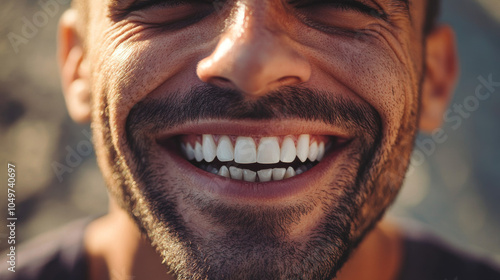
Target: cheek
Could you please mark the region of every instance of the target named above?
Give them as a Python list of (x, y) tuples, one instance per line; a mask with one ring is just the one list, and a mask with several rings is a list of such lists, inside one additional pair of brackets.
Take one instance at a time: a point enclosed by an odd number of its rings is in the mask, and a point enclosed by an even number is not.
[(344, 39), (333, 38), (317, 41), (320, 47), (312, 47), (308, 50), (315, 74), (310, 81), (310, 85), (329, 89), (333, 93), (343, 95), (347, 98), (354, 99), (367, 103), (376, 109), (382, 119), (384, 139), (394, 143), (397, 132), (403, 124), (406, 113), (413, 105), (417, 90), (409, 70), (411, 66), (403, 64), (396, 54), (390, 49), (388, 45), (375, 39), (360, 39), (350, 38)]
[(196, 65), (199, 60), (204, 48), (213, 36), (206, 32), (190, 29), (179, 32), (171, 32), (167, 34), (154, 28), (146, 29), (128, 24), (132, 27), (124, 26), (105, 33), (112, 35), (104, 38), (95, 52), (97, 58), (93, 64), (93, 91), (99, 98), (100, 102), (106, 102), (109, 109), (109, 117), (113, 128), (123, 126), (130, 110), (135, 104), (154, 92), (164, 91), (160, 94), (185, 90), (194, 85), (192, 78), (196, 76)]

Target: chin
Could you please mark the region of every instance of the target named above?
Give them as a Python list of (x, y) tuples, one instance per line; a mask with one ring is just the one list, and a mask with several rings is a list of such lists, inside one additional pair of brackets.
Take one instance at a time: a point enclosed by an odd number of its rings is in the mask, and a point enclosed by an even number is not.
[[(361, 237), (352, 235), (352, 229), (358, 227), (356, 216), (366, 195), (362, 188), (366, 183), (357, 178), (369, 164), (376, 148), (356, 138), (346, 138), (337, 134), (263, 135), (222, 134), (218, 131), (207, 131), (203, 135), (191, 130), (156, 136), (154, 141), (141, 144), (134, 148), (136, 156), (140, 154), (142, 166), (137, 168), (137, 192), (131, 192), (127, 211), (135, 214), (137, 222), (170, 268), (180, 279), (332, 279), (348, 258), (350, 253)], [(324, 154), (314, 160), (308, 158), (303, 161), (299, 159), (286, 163), (280, 161), (271, 163), (224, 161), (218, 160), (217, 156), (210, 162), (204, 157), (192, 158), (188, 146), (190, 140), (195, 139), (194, 147), (200, 145), (203, 152), (203, 140), (212, 137), (216, 148), (224, 138), (234, 139), (236, 148), (242, 136), (245, 140), (258, 138), (255, 145), (257, 156), (261, 139), (277, 139), (278, 149), (286, 137), (294, 139), (298, 143), (304, 136), (309, 139), (308, 147), (317, 145), (318, 139), (325, 140), (318, 145), (325, 146)], [(275, 176), (275, 169), (293, 169), (292, 176)], [(261, 178), (262, 171), (271, 169), (270, 178)], [(249, 179), (242, 174), (252, 170), (256, 175)], [(231, 171), (227, 174), (219, 171), (226, 168)], [(136, 147), (148, 147), (142, 151)]]
[[(357, 126), (347, 120), (340, 125), (332, 125), (325, 122), (274, 116), (267, 118), (232, 117), (231, 119), (210, 118), (194, 121), (185, 121), (172, 125), (153, 126), (148, 123), (159, 113), (150, 104), (133, 108), (128, 119), (124, 139), (118, 147), (123, 160), (111, 159), (115, 176), (122, 179), (111, 182), (113, 195), (125, 210), (130, 213), (138, 226), (164, 260), (167, 267), (180, 279), (333, 279), (361, 239), (376, 223), (397, 193), (393, 190), (402, 180), (380, 176), (381, 172), (396, 170), (403, 175), (406, 165), (383, 161), (386, 148), (382, 146), (382, 130), (380, 118), (375, 114), (364, 114), (368, 119)], [(111, 143), (112, 135), (103, 141)]]

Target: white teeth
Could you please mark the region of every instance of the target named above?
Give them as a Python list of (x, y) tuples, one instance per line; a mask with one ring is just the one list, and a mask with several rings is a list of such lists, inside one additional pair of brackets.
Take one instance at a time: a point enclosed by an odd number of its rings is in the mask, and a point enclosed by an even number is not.
[(222, 166), (219, 171), (218, 174), (218, 175), (228, 178), (230, 178), (230, 174), (228, 168), (226, 166)]
[(221, 136), (218, 143), (217, 150), (217, 157), (219, 161), (224, 162), (233, 161), (234, 157), (234, 149), (230, 139), (228, 136)]
[(203, 158), (204, 158), (201, 144), (198, 142), (195, 143), (194, 153), (196, 161), (199, 162), (203, 160)]
[(189, 142), (186, 146), (186, 155), (188, 159), (189, 160), (193, 160), (195, 157), (195, 153), (193, 148)]
[(297, 157), (301, 160), (299, 161), (304, 162), (307, 160), (309, 152), (309, 148), (310, 136), (306, 134), (302, 134), (304, 135), (300, 135), (297, 142)]
[(278, 163), (280, 160), (280, 149), (277, 137), (263, 137), (260, 141), (257, 152), (257, 163), (266, 164), (271, 164)]
[(325, 150), (325, 144), (322, 142), (321, 142), (318, 147), (318, 153), (317, 160), (320, 161), (321, 161), (324, 156)]
[(184, 154), (187, 158), (189, 160), (193, 160), (195, 158), (194, 154), (194, 150), (190, 144), (188, 142), (187, 145), (181, 142), (181, 148)]
[(203, 142), (203, 147), (202, 145), (203, 155), (206, 162), (211, 162), (215, 159), (216, 155), (216, 145), (212, 136), (213, 135), (206, 135), (206, 134), (202, 136)]
[(255, 182), (257, 173), (253, 171), (247, 169), (243, 169), (243, 177), (244, 181), (251, 182)]
[(314, 142), (310, 145), (309, 150), (308, 159), (312, 162), (316, 161), (318, 154), (318, 146), (317, 142)]
[(240, 136), (236, 139), (236, 143), (234, 148), (231, 140), (229, 136), (224, 135), (219, 138), (218, 144), (216, 144), (212, 135), (204, 134), (202, 137), (202, 143), (196, 141), (194, 147), (189, 143), (181, 143), (181, 147), (188, 160), (196, 159), (199, 162), (203, 160), (207, 162), (211, 162), (217, 157), (218, 161), (225, 162), (233, 161), (243, 164), (257, 163), (264, 164), (274, 164), (279, 162), (288, 163), (292, 163), (297, 157), (301, 162), (305, 162), (308, 158), (312, 162), (321, 160), (331, 144), (330, 142), (327, 147), (323, 141), (319, 143), (315, 140), (310, 144), (311, 139), (310, 135), (304, 134), (299, 136), (296, 145), (291, 135), (284, 138), (280, 149), (278, 137), (262, 137), (257, 148), (253, 138)]
[(241, 136), (236, 139), (236, 142), (234, 156), (234, 161), (241, 164), (256, 163), (256, 146), (254, 141), (253, 138), (249, 137), (241, 137)]
[(284, 180), (285, 179), (292, 177), (296, 175), (295, 171), (292, 167), (288, 167), (284, 176)]
[(186, 145), (183, 143), (180, 144), (181, 148), (181, 149), (184, 155), (187, 155), (187, 152)]
[(294, 161), (297, 155), (297, 152), (294, 141), (290, 136), (286, 136), (283, 141), (281, 149), (281, 153), (280, 158), (281, 161), (286, 163), (290, 163)]
[(310, 135), (304, 134), (297, 137), (297, 143), (295, 143), (293, 135), (285, 136), (280, 147), (279, 141), (279, 137), (261, 137), (257, 148), (254, 138), (241, 136), (237, 137), (233, 149), (233, 143), (229, 135), (221, 135), (217, 144), (215, 143), (214, 136), (209, 134), (201, 134), (202, 142), (195, 140), (194, 149), (189, 141), (180, 144), (182, 151), (188, 160), (204, 161), (208, 163), (212, 162), (217, 158), (219, 162), (232, 162), (240, 164), (250, 164), (259, 163), (266, 167), (265, 164), (288, 163), (294, 162), (297, 158), (302, 162), (309, 160), (307, 163), (295, 169), (291, 166), (287, 168), (268, 168), (257, 171), (235, 167), (230, 164), (216, 168), (209, 164), (203, 164), (199, 167), (208, 172), (221, 176), (238, 180), (244, 180), (248, 182), (260, 182), (277, 181), (289, 178), (303, 173), (313, 167), (315, 162), (322, 160), (331, 143), (326, 143), (316, 138), (312, 139)]
[(271, 181), (272, 176), (273, 172), (273, 169), (265, 169), (257, 171), (257, 173), (259, 177), (259, 181), (262, 182), (266, 182)]
[(237, 167), (232, 166), (228, 168), (231, 176), (231, 179), (240, 180), (244, 179), (243, 178), (243, 170), (241, 168), (237, 168)]
[(286, 170), (285, 168), (274, 168), (272, 171), (272, 177), (274, 181), (283, 180), (284, 176), (285, 176)]

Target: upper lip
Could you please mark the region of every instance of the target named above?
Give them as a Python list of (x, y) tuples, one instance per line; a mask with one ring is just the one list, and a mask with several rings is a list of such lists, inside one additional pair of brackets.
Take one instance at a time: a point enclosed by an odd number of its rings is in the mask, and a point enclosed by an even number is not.
[(194, 122), (186, 123), (157, 134), (157, 140), (162, 141), (178, 135), (195, 134), (231, 135), (246, 136), (264, 136), (297, 135), (303, 134), (331, 136), (346, 140), (353, 138), (352, 132), (343, 128), (332, 126), (322, 122), (293, 119), (294, 120), (202, 120)]

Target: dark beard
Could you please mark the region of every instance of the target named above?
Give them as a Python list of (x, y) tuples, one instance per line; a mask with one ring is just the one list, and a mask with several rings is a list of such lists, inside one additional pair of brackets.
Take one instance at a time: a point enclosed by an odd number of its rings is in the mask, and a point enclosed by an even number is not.
[[(197, 87), (185, 94), (169, 94), (167, 98), (160, 100), (145, 100), (134, 106), (127, 119), (127, 140), (134, 159), (133, 180), (123, 184), (119, 198), (121, 204), (133, 217), (138, 225), (164, 259), (169, 269), (181, 279), (333, 279), (361, 238), (352, 234), (368, 221), (359, 220), (359, 212), (367, 197), (374, 200), (384, 200), (373, 193), (373, 179), (368, 171), (377, 163), (381, 133), (381, 118), (372, 107), (356, 104), (331, 93), (314, 91), (298, 87), (289, 87), (264, 96), (257, 100), (247, 101), (241, 93), (211, 86)], [(173, 176), (167, 181), (164, 177), (164, 170), (168, 170), (150, 149), (155, 144), (147, 136), (183, 123), (200, 119), (252, 120), (297, 119), (321, 121), (331, 125), (345, 128), (355, 133), (356, 139), (351, 143), (349, 159), (340, 166), (342, 171), (327, 187), (288, 206), (258, 207), (228, 205), (213, 199), (208, 199), (188, 188), (184, 188), (181, 176)], [(179, 200), (183, 202), (214, 226), (224, 229), (224, 234), (215, 234), (203, 237), (196, 233), (185, 223), (178, 205)], [(289, 239), (291, 225), (298, 222), (313, 210), (320, 208), (325, 215), (304, 243)], [(372, 226), (383, 213), (384, 209), (376, 209), (369, 222)], [(124, 173), (123, 167), (115, 166)]]

